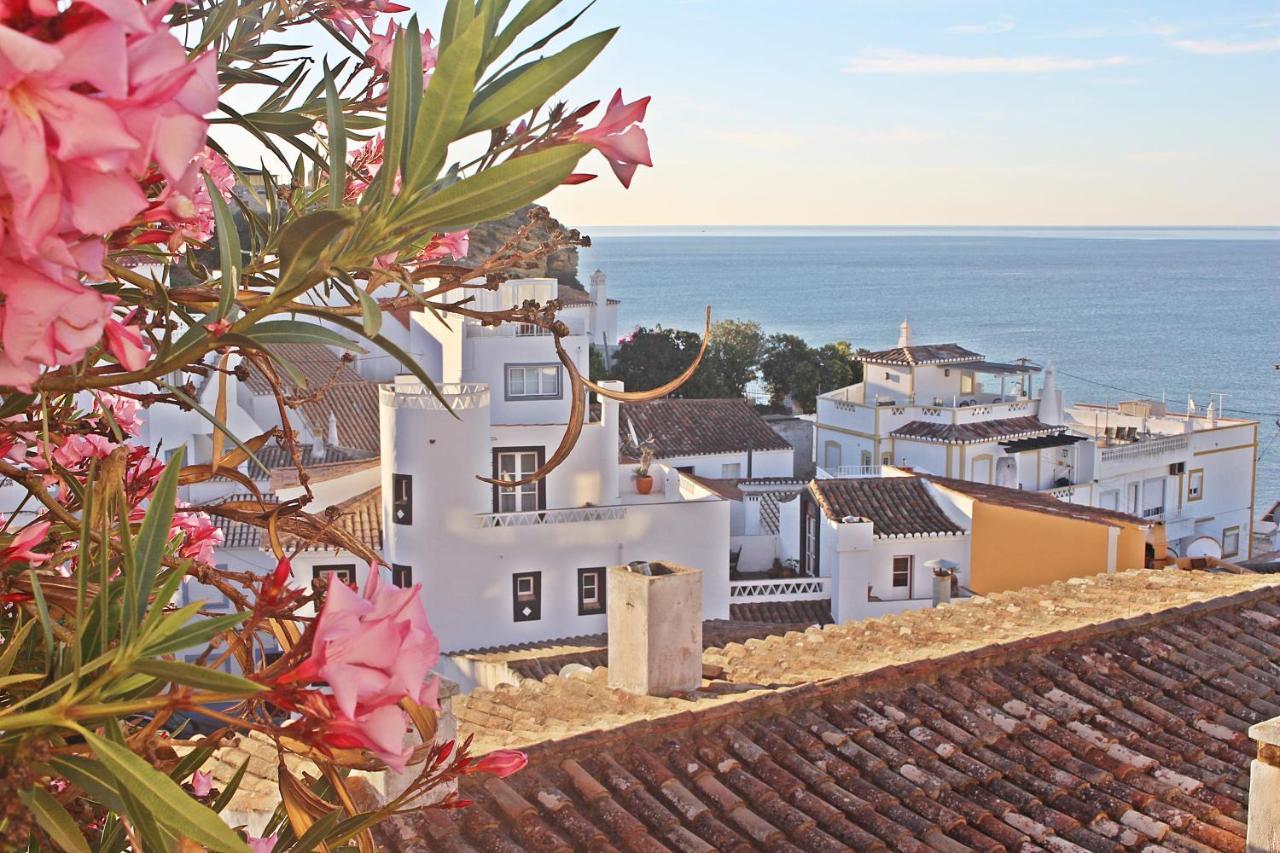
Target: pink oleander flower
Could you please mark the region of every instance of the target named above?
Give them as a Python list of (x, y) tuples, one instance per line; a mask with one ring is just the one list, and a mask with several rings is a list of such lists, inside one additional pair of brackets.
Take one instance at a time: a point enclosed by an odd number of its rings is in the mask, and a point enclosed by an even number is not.
[(49, 559), (51, 555), (38, 553), (32, 550), (42, 542), (51, 525), (48, 521), (40, 521), (29, 525), (17, 533), (10, 542), (0, 553), (0, 563), (7, 564), (15, 562), (25, 562), (32, 566), (37, 566)]
[(52, 453), (53, 460), (63, 467), (72, 468), (80, 465), (88, 460), (105, 458), (118, 446), (106, 437), (95, 434), (75, 434), (70, 436), (58, 447)]
[(196, 797), (205, 797), (209, 795), (212, 789), (212, 773), (198, 770), (193, 773), (191, 781), (192, 789)]
[(138, 218), (158, 227), (134, 238), (133, 243), (154, 242), (166, 242), (171, 252), (179, 252), (190, 242), (205, 243), (213, 236), (215, 219), (213, 205), (205, 180), (206, 176), (225, 201), (231, 202), (236, 181), (235, 175), (224, 159), (206, 146), (190, 163), (187, 171), (178, 181), (167, 183), (160, 194)]
[(446, 258), (461, 260), (466, 258), (469, 252), (469, 228), (457, 231), (434, 235), (429, 243), (416, 255), (419, 262), (429, 263)]
[(491, 752), (467, 768), (468, 773), (487, 773), (501, 778), (505, 778), (523, 769), (528, 763), (527, 755), (521, 751), (503, 749)]
[(650, 97), (645, 97), (628, 104), (623, 103), (621, 90), (618, 89), (608, 105), (602, 121), (594, 128), (574, 134), (574, 141), (586, 143), (596, 148), (608, 161), (615, 175), (625, 188), (629, 188), (633, 176), (639, 165), (652, 166), (646, 133), (639, 125), (644, 119)]
[[(404, 29), (388, 18), (385, 33), (372, 32), (370, 44), (365, 53), (365, 60), (378, 76), (389, 75), (395, 38)], [(429, 75), (435, 68), (438, 56), (432, 33), (428, 30), (421, 34), (421, 47), (424, 75)], [(430, 82), (428, 76), (424, 80), (424, 89)]]
[[(403, 770), (412, 754), (412, 746), (405, 741), (408, 728), (408, 716), (396, 705), (384, 705), (369, 711), (361, 710), (353, 716), (345, 716), (335, 707), (334, 717), (323, 724), (322, 740), (326, 745), (338, 748), (356, 748), (369, 750), (390, 767), (398, 771)], [(325, 697), (331, 704), (336, 705), (332, 697)]]
[(126, 436), (135, 437), (141, 432), (143, 422), (139, 412), (139, 403), (134, 399), (107, 392), (97, 394), (99, 404), (105, 411), (109, 411), (114, 422)]
[(143, 369), (150, 359), (151, 350), (144, 340), (139, 327), (135, 325), (127, 325), (111, 318), (106, 324), (105, 329), (107, 348), (125, 370), (136, 371)]
[(349, 38), (355, 35), (357, 22), (363, 23), (365, 27), (372, 31), (377, 18), (380, 14), (391, 14), (406, 11), (410, 8), (388, 0), (330, 0), (331, 4), (330, 9), (318, 17), (330, 21), (337, 29)]
[(178, 549), (177, 556), (181, 558), (192, 559), (211, 565), (215, 558), (215, 549), (224, 543), (223, 531), (215, 525), (207, 514), (202, 512), (177, 512), (173, 517), (171, 536), (182, 535), (182, 542)]
[(273, 835), (263, 838), (250, 836), (247, 841), (251, 853), (273, 853), (278, 841), (278, 835)]
[(332, 690), (337, 709), (349, 720), (362, 713), (397, 703), (404, 696), (432, 708), (436, 707), (437, 679), (427, 677), (438, 660), (440, 644), (430, 629), (420, 595), (420, 584), (406, 589), (381, 584), (375, 566), (362, 596), (342, 584), (331, 584), (317, 622), (310, 657), (281, 678), (281, 683), (325, 681)]
[[(0, 385), (9, 385), (28, 391), (43, 367), (75, 363), (82, 359), (86, 350), (101, 339), (116, 298), (83, 286), (73, 273), (47, 262), (31, 264), (0, 254), (0, 293), (5, 299), (0, 311)], [(0, 127), (0, 139), (5, 134)]]

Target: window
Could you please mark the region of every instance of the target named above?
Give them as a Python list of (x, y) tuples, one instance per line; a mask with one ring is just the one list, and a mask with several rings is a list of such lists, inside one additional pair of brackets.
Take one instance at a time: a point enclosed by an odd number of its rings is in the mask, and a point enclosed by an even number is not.
[(950, 377), (951, 375), (951, 369), (947, 368), (944, 368), (943, 373), (944, 373), (944, 377)]
[(1126, 511), (1132, 515), (1139, 515), (1139, 510), (1141, 483), (1135, 483), (1128, 484), (1126, 491)]
[(1222, 548), (1224, 558), (1238, 556), (1240, 552), (1240, 526), (1234, 526), (1224, 529), (1222, 536)]
[(873, 460), (872, 452), (868, 450), (860, 450), (860, 459), (859, 463), (862, 468), (867, 468), (872, 466)]
[[(203, 611), (231, 612), (233, 608), (230, 600), (216, 588), (190, 581), (181, 586), (181, 601), (184, 606), (197, 602), (201, 602)], [(223, 570), (227, 569), (227, 564), (221, 563), (216, 565), (217, 569)]]
[(530, 621), (536, 621), (540, 619), (541, 590), (541, 572), (513, 573), (513, 620), (517, 622)]
[(910, 589), (913, 561), (913, 556), (895, 556), (893, 559), (892, 582), (893, 587)]
[(313, 566), (313, 579), (325, 578), (330, 583), (341, 582), (353, 588), (356, 586), (356, 570), (354, 564), (327, 564)]
[(826, 440), (823, 446), (823, 468), (829, 471), (834, 471), (842, 465), (842, 448), (839, 442), (834, 440)]
[(1099, 496), (1099, 507), (1104, 509), (1119, 510), (1120, 492), (1114, 489), (1101, 492)]
[(506, 399), (558, 398), (561, 396), (560, 381), (561, 367), (557, 363), (543, 365), (508, 365), (506, 369)]
[(1152, 518), (1160, 516), (1164, 513), (1165, 493), (1165, 481), (1164, 477), (1146, 479), (1143, 484), (1143, 503), (1142, 518)]
[[(493, 461), (494, 479), (518, 481), (528, 477), (541, 467), (545, 458), (545, 449), (541, 447), (501, 448), (494, 450)], [(493, 512), (503, 513), (537, 511), (546, 508), (545, 480), (512, 487), (493, 487)]]
[(899, 383), (900, 380), (898, 375), (894, 373), (886, 371), (884, 377), (886, 381), (895, 383)]
[(392, 581), (393, 585), (399, 588), (409, 588), (413, 583), (411, 566), (399, 564), (392, 564), (391, 569)]
[(892, 458), (890, 453), (883, 453), (881, 456), (881, 464), (887, 466), (892, 465)]
[(1204, 469), (1192, 469), (1187, 476), (1187, 501), (1196, 501), (1201, 500), (1203, 496), (1204, 480)]
[(412, 523), (412, 476), (405, 474), (393, 474), (393, 484), (392, 517), (393, 523), (407, 525)]
[(806, 500), (802, 506), (804, 513), (804, 525), (802, 545), (802, 556), (803, 574), (810, 577), (818, 576), (820, 565), (819, 544), (818, 511), (815, 505)]
[(605, 613), (606, 608), (605, 583), (606, 571), (604, 567), (594, 567), (578, 569), (578, 615), (592, 615)]
[(736, 479), (741, 477), (741, 463), (724, 463), (721, 468), (721, 478), (726, 479)]

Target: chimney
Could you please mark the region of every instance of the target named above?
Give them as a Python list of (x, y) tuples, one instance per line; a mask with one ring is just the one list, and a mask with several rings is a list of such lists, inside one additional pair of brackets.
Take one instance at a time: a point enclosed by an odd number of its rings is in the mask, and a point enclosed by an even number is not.
[(932, 605), (936, 607), (942, 604), (951, 604), (951, 592), (955, 569), (959, 566), (952, 561), (944, 559), (933, 559), (925, 562), (925, 566), (931, 569), (933, 574)]
[(1246, 850), (1252, 853), (1280, 853), (1280, 717), (1251, 725), (1247, 735), (1258, 743), (1257, 754), (1251, 763), (1247, 821)]
[(328, 419), (326, 441), (330, 447), (336, 447), (340, 445), (336, 414), (331, 410), (328, 415)]
[(1217, 427), (1217, 412), (1215, 402), (1211, 399), (1206, 408), (1206, 413), (1205, 415), (1207, 427), (1212, 428)]
[(609, 568), (607, 584), (608, 641), (608, 678), (610, 687), (641, 695), (667, 696), (696, 689), (702, 682), (702, 571), (668, 563), (635, 561), (627, 565)]
[(898, 347), (907, 347), (911, 346), (911, 326), (905, 318), (900, 327), (900, 334), (898, 342)]
[(1063, 420), (1061, 394), (1056, 388), (1056, 370), (1050, 362), (1044, 370), (1038, 410), (1038, 417), (1044, 423), (1050, 425), (1061, 425)]

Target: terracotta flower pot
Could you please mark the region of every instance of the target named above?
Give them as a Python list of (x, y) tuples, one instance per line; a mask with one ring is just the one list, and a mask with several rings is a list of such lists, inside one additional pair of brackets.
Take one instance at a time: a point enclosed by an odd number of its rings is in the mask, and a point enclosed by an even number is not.
[(635, 484), (637, 493), (646, 495), (651, 493), (654, 481), (651, 475), (635, 476)]

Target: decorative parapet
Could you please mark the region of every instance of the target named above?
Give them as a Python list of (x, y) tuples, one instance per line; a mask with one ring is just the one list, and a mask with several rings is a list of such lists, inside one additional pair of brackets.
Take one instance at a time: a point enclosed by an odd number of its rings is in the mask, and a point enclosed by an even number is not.
[(435, 394), (421, 382), (399, 382), (381, 385), (379, 389), (381, 403), (395, 408), (453, 411), (483, 408), (489, 405), (489, 385), (481, 383), (455, 383), (438, 385), (437, 389), (448, 404), (447, 408)]
[(882, 476), (883, 465), (869, 465), (867, 466), (838, 466), (831, 468), (817, 467), (816, 472), (816, 479), (822, 479), (871, 478), (876, 478)]
[(1184, 450), (1189, 446), (1189, 437), (1185, 435), (1172, 435), (1159, 437), (1141, 439), (1133, 443), (1099, 449), (1102, 462), (1110, 462), (1155, 457), (1172, 452)]
[(753, 601), (775, 601), (779, 602), (825, 600), (831, 597), (829, 589), (829, 577), (807, 577), (801, 578), (731, 581), (730, 586), (730, 601), (738, 603)]
[(476, 516), (477, 526), (483, 528), (540, 526), (555, 524), (619, 520), (625, 518), (627, 509), (623, 506), (610, 506), (608, 507), (592, 507), (521, 512), (480, 514)]

